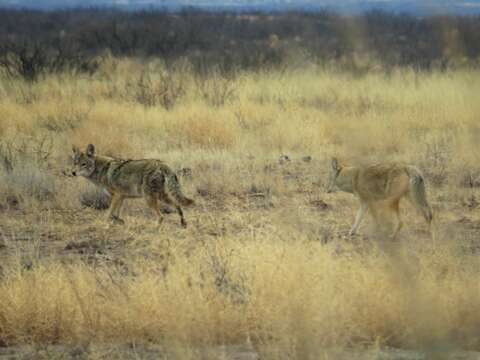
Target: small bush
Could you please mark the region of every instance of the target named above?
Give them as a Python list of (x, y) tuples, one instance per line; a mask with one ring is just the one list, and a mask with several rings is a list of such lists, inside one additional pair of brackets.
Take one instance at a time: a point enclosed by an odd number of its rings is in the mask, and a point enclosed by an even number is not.
[(12, 171), (5, 173), (1, 177), (1, 181), (4, 185), (5, 189), (0, 192), (5, 198), (12, 197), (18, 198), (21, 201), (25, 201), (29, 199), (34, 199), (40, 201), (47, 201), (55, 199), (56, 188), (54, 176), (48, 172), (37, 167), (33, 164), (26, 164), (21, 167), (15, 167)]
[(143, 72), (137, 80), (138, 81), (127, 84), (127, 92), (130, 92), (130, 96), (135, 101), (147, 107), (160, 106), (168, 110), (172, 109), (177, 103), (186, 93), (185, 79), (181, 72), (176, 70), (176, 68), (170, 69), (161, 69), (156, 77), (152, 76), (152, 72)]
[(22, 78), (29, 82), (34, 82), (46, 74), (62, 72), (68, 70), (72, 70), (82, 72), (86, 72), (91, 74), (97, 70), (98, 66), (97, 59), (83, 55), (79, 50), (73, 47), (70, 42), (62, 41), (58, 41), (54, 44), (47, 44), (46, 42), (23, 39), (14, 41), (4, 41), (0, 43), (0, 68), (8, 77), (15, 78)]
[(111, 195), (106, 191), (102, 189), (95, 187), (88, 187), (85, 191), (80, 194), (79, 198), (80, 202), (83, 206), (93, 208), (97, 210), (104, 210), (109, 208), (111, 201)]
[(215, 107), (221, 107), (235, 98), (236, 87), (235, 86), (235, 80), (233, 75), (223, 74), (217, 69), (205, 74), (197, 76), (196, 81), (197, 88), (201, 96), (206, 102), (208, 104)]
[(11, 172), (13, 169), (13, 150), (11, 144), (2, 142), (1, 144), (0, 142), (0, 166), (4, 168), (2, 169), (7, 172)]
[(52, 153), (53, 144), (52, 139), (45, 137), (39, 136), (35, 138), (27, 137), (20, 137), (10, 141), (5, 140), (0, 143), (0, 193), (3, 198), (8, 200), (14, 198), (20, 201), (26, 201), (30, 199), (34, 199), (40, 201), (54, 200), (56, 188), (54, 175), (50, 171), (49, 161)]
[(22, 168), (29, 164), (37, 168), (45, 169), (49, 168), (49, 162), (52, 154), (53, 144), (53, 139), (47, 136), (39, 136), (35, 137), (23, 136), (10, 140), (0, 141), (0, 170), (10, 173), (18, 167)]
[(85, 120), (88, 119), (92, 107), (84, 109), (80, 109), (68, 108), (55, 114), (51, 115), (39, 115), (37, 119), (39, 127), (46, 129), (53, 132), (62, 132), (72, 130), (80, 127)]

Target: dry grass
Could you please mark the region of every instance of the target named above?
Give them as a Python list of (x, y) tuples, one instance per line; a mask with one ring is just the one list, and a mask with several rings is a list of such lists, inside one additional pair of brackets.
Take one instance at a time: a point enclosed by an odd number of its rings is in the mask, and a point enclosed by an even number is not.
[[(359, 77), (312, 68), (281, 73), (241, 73), (227, 80), (234, 93), (224, 104), (212, 104), (211, 86), (201, 86), (185, 64), (170, 71), (157, 62), (144, 67), (134, 60), (111, 61), (94, 77), (55, 75), (33, 85), (8, 81), (0, 82), (0, 238), (3, 242), (0, 287), (0, 339), (4, 345), (45, 344), (162, 343), (174, 358), (199, 358), (198, 349), (223, 344), (251, 344), (263, 358), (330, 358), (324, 350), (362, 345), (425, 349), (480, 349), (480, 264), (477, 251), (480, 214), (477, 201), (480, 172), (477, 146), (480, 72), (421, 73), (405, 70), (387, 76), (374, 73)], [(126, 213), (127, 224), (123, 227), (109, 225), (100, 211), (81, 207), (81, 193), (92, 193), (83, 180), (63, 177), (72, 143), (83, 146), (91, 142), (103, 153), (131, 158), (159, 157), (177, 169), (190, 168), (193, 176), (182, 178), (186, 193), (195, 197), (197, 205), (186, 213), (190, 228), (182, 230), (172, 216), (158, 232), (152, 216), (141, 202), (132, 202)], [(435, 243), (429, 238), (419, 215), (406, 206), (406, 224), (398, 245), (375, 239), (367, 223), (359, 230), (366, 236), (349, 241), (345, 236), (354, 214), (355, 200), (349, 195), (323, 193), (331, 154), (350, 161), (399, 160), (417, 164), (426, 175), (435, 215)], [(146, 70), (151, 72), (151, 95), (166, 87), (162, 79), (181, 79), (182, 93), (171, 106), (137, 102), (131, 87)], [(280, 164), (278, 157), (287, 153), (292, 161)], [(313, 161), (300, 160), (308, 154)]]

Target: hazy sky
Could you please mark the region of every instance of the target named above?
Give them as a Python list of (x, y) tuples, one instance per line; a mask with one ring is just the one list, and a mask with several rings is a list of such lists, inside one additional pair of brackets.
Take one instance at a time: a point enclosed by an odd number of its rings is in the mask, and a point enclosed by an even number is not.
[(368, 9), (374, 7), (402, 11), (407, 10), (418, 11), (427, 9), (438, 10), (448, 10), (464, 12), (476, 12), (480, 11), (480, 0), (0, 0), (0, 6), (15, 6), (28, 7), (53, 8), (75, 6), (116, 6), (123, 7), (160, 6), (187, 6), (185, 5), (216, 7), (232, 6), (239, 7), (246, 6), (263, 7), (273, 9), (280, 9), (283, 7), (303, 7), (307, 6), (314, 7), (319, 7), (324, 6), (345, 9), (363, 8)]

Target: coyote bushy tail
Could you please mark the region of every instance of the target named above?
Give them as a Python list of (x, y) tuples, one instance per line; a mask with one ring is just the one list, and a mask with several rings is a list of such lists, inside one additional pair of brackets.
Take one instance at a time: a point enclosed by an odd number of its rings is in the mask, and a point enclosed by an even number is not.
[(423, 215), (428, 223), (432, 222), (433, 217), (433, 213), (431, 208), (427, 200), (425, 186), (425, 182), (424, 178), (422, 174), (416, 167), (412, 166), (408, 166), (407, 171), (410, 178), (409, 197), (411, 201)]
[(182, 192), (177, 176), (174, 174), (170, 174), (170, 176), (167, 176), (166, 181), (166, 189), (168, 193), (173, 200), (179, 204), (183, 206), (189, 206), (194, 204), (194, 201), (191, 199), (186, 197)]

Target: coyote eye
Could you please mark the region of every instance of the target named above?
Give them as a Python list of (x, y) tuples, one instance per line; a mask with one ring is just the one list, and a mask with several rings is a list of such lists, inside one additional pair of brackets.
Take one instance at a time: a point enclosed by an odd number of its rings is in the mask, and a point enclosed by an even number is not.
[(87, 163), (82, 163), (81, 166), (83, 167), (87, 166)]

